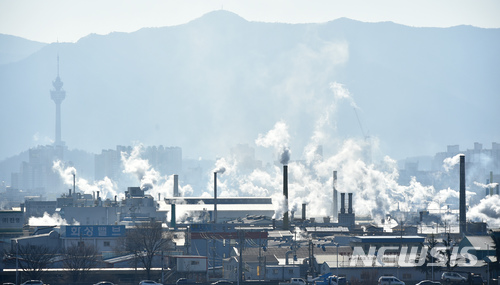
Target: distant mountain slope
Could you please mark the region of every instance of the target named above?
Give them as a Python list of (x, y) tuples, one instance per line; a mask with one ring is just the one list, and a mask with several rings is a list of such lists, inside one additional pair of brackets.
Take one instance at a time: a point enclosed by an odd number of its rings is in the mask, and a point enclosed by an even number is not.
[[(477, 141), (487, 144), (500, 140), (495, 123), (500, 121), (500, 79), (500, 29), (483, 29), (464, 26), (449, 28), (413, 28), (391, 23), (364, 23), (346, 19), (341, 19), (321, 24), (288, 24), (249, 22), (228, 11), (215, 11), (186, 24), (172, 27), (142, 29), (133, 33), (114, 33), (107, 35), (90, 35), (73, 44), (50, 44), (21, 61), (0, 67), (0, 82), (1, 106), (8, 106), (0, 115), (0, 132), (10, 138), (1, 142), (0, 159), (34, 145), (33, 135), (54, 137), (54, 104), (50, 98), (51, 83), (57, 73), (56, 56), (60, 56), (60, 73), (67, 95), (62, 104), (62, 137), (70, 148), (77, 148), (96, 153), (119, 144), (129, 145), (136, 141), (151, 145), (172, 145), (182, 147), (184, 156), (212, 158), (226, 153), (229, 148), (239, 143), (253, 143), (259, 135), (271, 129), (278, 120), (286, 121), (289, 127), (293, 157), (300, 160), (303, 148), (319, 128), (327, 135), (321, 142), (327, 152), (344, 138), (364, 136), (352, 107), (357, 106), (361, 125), (365, 134), (379, 139), (382, 152), (396, 158), (438, 152), (447, 144), (461, 144), (466, 147)], [(354, 101), (336, 99), (330, 87), (333, 82), (341, 83), (349, 92)]]
[(4, 64), (18, 61), (32, 54), (40, 49), (47, 44), (28, 40), (18, 37), (4, 34), (0, 34), (0, 65)]

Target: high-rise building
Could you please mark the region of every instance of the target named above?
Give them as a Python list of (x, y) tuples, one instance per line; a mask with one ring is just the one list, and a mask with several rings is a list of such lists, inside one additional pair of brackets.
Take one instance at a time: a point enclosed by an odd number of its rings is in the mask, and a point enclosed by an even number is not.
[(60, 78), (59, 73), (59, 55), (57, 58), (57, 75), (56, 79), (52, 82), (54, 89), (50, 91), (51, 95), (51, 99), (55, 102), (56, 106), (56, 113), (55, 136), (55, 145), (58, 146), (64, 145), (64, 143), (61, 139), (61, 104), (63, 100), (64, 100), (66, 96), (66, 92), (62, 89), (63, 83)]

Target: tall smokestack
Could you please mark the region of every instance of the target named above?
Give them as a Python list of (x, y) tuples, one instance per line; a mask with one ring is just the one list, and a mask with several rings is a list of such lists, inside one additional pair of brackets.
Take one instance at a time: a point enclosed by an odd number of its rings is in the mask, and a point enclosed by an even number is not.
[[(494, 189), (496, 189), (492, 186), (491, 188), (490, 186), (490, 194), (488, 195), (493, 196), (494, 194)], [(493, 173), (494, 172), (490, 171), (490, 183), (493, 183)]]
[(352, 207), (352, 201), (353, 193), (348, 193), (348, 213), (351, 214), (352, 214), (353, 210)]
[(176, 173), (174, 176), (174, 183), (173, 196), (175, 197), (179, 197), (178, 184), (178, 176)]
[(76, 194), (75, 189), (76, 180), (75, 177), (75, 173), (73, 173), (73, 193)]
[(214, 172), (214, 208), (213, 221), (215, 225), (217, 222), (217, 172)]
[(465, 155), (460, 155), (460, 178), (459, 205), (459, 212), (460, 210), (459, 216), (460, 232), (461, 234), (465, 234), (466, 230), (466, 203), (465, 170)]
[(333, 208), (332, 210), (333, 214), (333, 218), (334, 220), (336, 216), (337, 218), (338, 212), (338, 200), (337, 181), (337, 171), (333, 171)]
[(306, 219), (306, 205), (304, 202), (302, 205), (302, 221), (305, 221)]
[(173, 204), (171, 204), (171, 227), (175, 229), (176, 227), (176, 206), (173, 202)]
[(285, 198), (285, 210), (283, 218), (283, 229), (288, 231), (289, 227), (288, 206), (288, 176), (287, 165), (283, 165), (283, 195)]
[(341, 193), (341, 213), (344, 214), (345, 214), (345, 193)]

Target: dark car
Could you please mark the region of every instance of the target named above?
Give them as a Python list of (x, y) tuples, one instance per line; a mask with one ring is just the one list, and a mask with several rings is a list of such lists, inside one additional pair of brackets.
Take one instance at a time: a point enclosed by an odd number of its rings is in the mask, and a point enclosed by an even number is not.
[(474, 285), (483, 285), (484, 283), (484, 282), (481, 275), (472, 274), (468, 276), (467, 284)]
[(436, 281), (426, 280), (424, 280), (420, 282), (415, 285), (441, 285), (441, 283)]

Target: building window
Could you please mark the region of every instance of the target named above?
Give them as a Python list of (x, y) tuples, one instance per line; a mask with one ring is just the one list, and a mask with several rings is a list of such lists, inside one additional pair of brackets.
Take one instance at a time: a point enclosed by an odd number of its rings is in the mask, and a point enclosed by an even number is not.
[(288, 270), (289, 274), (293, 274), (294, 273), (293, 269), (290, 269)]
[(108, 241), (104, 241), (104, 245), (105, 247), (109, 247), (110, 246), (110, 242)]
[(191, 265), (199, 265), (199, 261), (191, 261)]
[(275, 274), (275, 275), (279, 273), (278, 269), (273, 269), (273, 274)]
[(14, 218), (10, 218), (10, 223), (14, 223)]
[(16, 223), (19, 223), (20, 222), (20, 218), (16, 218)]

